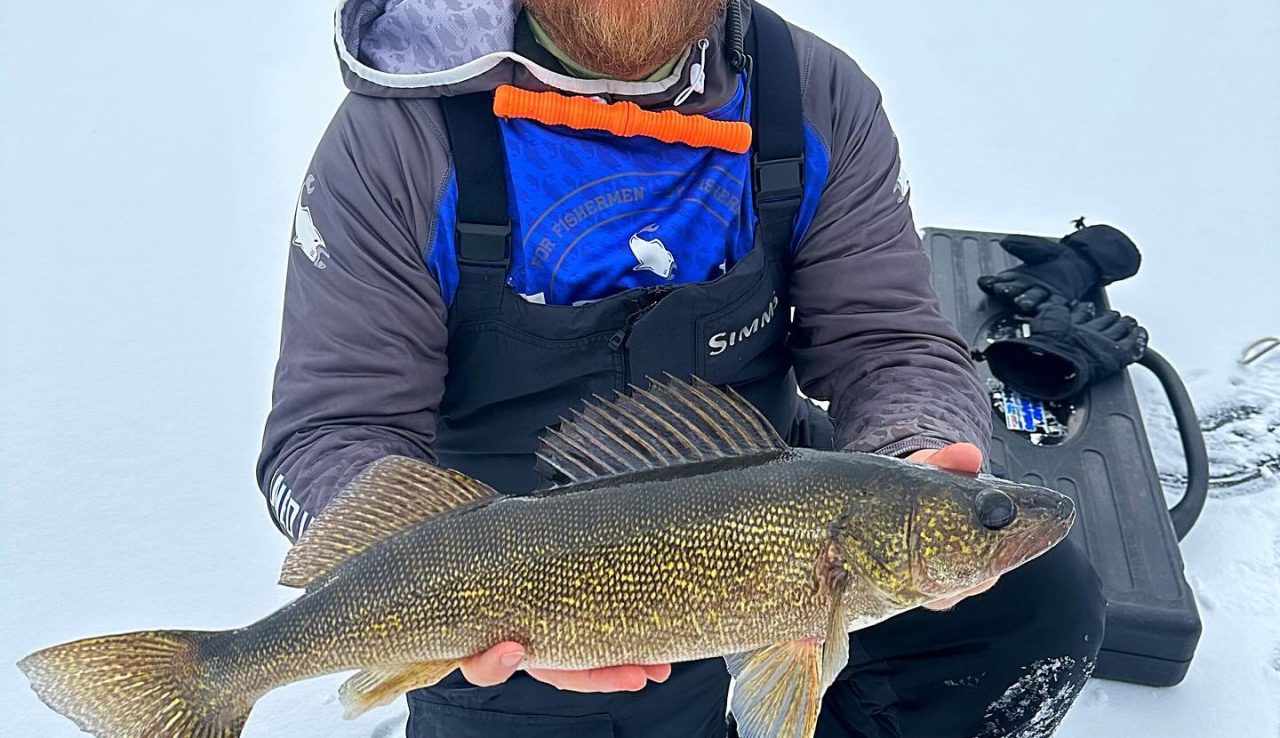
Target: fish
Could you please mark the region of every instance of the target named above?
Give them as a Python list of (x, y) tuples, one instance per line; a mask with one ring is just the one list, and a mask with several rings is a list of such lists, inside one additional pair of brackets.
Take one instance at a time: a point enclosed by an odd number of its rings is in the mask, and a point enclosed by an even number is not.
[(701, 380), (667, 377), (608, 400), (596, 397), (543, 436), (536, 458), (549, 486), (531, 494), (509, 497), (464, 474), (405, 457), (386, 457), (363, 470), (312, 524), (285, 558), (280, 581), (304, 594), (256, 623), (234, 631), (151, 631), (83, 640), (38, 651), (18, 664), (45, 704), (99, 738), (233, 738), (241, 734), (255, 701), (277, 687), (323, 675), (356, 671), (339, 690), (349, 718), (439, 682), (467, 658), (508, 640), (524, 644), (527, 668), (586, 669), (619, 664), (661, 664), (722, 657), (736, 682), (731, 704), (742, 738), (811, 738), (823, 694), (849, 660), (849, 633), (973, 587), (1041, 555), (1067, 536), (1076, 516), (1072, 500), (1052, 490), (867, 454), (790, 448), (750, 402)]

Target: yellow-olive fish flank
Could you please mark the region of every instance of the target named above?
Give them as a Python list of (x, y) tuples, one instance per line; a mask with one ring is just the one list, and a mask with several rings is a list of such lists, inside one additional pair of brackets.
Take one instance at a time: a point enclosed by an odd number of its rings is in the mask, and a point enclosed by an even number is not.
[(231, 632), (146, 632), (92, 639), (39, 651), (20, 662), (39, 698), (98, 738), (233, 738), (239, 735), (256, 700), (278, 686), (336, 672), (359, 671), (340, 690), (349, 717), (444, 679), (465, 658), (508, 640), (525, 644), (529, 667), (575, 669), (724, 657), (737, 682), (732, 706), (744, 738), (811, 738), (822, 695), (848, 660), (848, 633), (925, 603), (964, 590), (1044, 553), (1066, 535), (1075, 517), (1070, 500), (1049, 490), (868, 455), (789, 449), (750, 404), (696, 379), (692, 384), (670, 379), (611, 401), (598, 400), (546, 435), (538, 456), (541, 470), (559, 486), (534, 495), (510, 498), (460, 474), (402, 457), (385, 458), (364, 471), (312, 526), (286, 560), (281, 581), (306, 593), (256, 624)]

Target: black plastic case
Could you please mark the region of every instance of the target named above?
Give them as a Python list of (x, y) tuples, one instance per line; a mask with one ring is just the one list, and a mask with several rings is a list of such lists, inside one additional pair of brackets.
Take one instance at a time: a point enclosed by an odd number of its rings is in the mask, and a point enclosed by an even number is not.
[[(1078, 504), (1080, 520), (1070, 536), (1087, 550), (1103, 582), (1109, 602), (1104, 645), (1095, 676), (1154, 686), (1175, 685), (1185, 677), (1200, 637), (1201, 623), (1192, 593), (1184, 577), (1183, 562), (1130, 377), (1126, 373), (1093, 385), (1076, 401), (1067, 438), (1055, 446), (1035, 446), (1026, 434), (1007, 430), (1003, 416), (996, 415), (991, 464), (1013, 480), (1042, 484), (1072, 496)], [(943, 312), (953, 320), (975, 351), (984, 348), (991, 327), (1007, 316), (1003, 307), (989, 300), (976, 284), (980, 275), (998, 273), (1019, 263), (998, 246), (1004, 234), (928, 229), (924, 238)], [(983, 363), (978, 364), (984, 380), (994, 382)]]

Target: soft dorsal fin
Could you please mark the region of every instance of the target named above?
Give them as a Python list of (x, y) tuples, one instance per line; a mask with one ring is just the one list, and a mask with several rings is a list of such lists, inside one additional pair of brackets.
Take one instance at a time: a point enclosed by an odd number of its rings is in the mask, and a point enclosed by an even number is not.
[(306, 587), (347, 559), (431, 518), (497, 496), (493, 489), (456, 471), (446, 470), (411, 458), (392, 456), (377, 461), (358, 475), (331, 503), (288, 554), (284, 562), (280, 583), (292, 587)]
[(784, 450), (788, 447), (757, 409), (731, 390), (726, 392), (696, 377), (691, 384), (667, 374), (665, 381), (651, 380), (649, 389), (632, 388), (630, 396), (619, 393), (614, 401), (600, 398), (544, 434), (538, 454), (540, 471), (550, 480), (560, 483), (578, 483), (611, 476), (715, 459)]

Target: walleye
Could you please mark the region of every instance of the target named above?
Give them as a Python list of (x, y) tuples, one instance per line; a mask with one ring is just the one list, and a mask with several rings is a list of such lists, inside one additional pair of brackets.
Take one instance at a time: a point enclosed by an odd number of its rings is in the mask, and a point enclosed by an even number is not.
[(658, 664), (723, 656), (737, 682), (732, 704), (743, 738), (811, 738), (824, 692), (848, 661), (848, 633), (985, 581), (1043, 553), (1064, 538), (1075, 519), (1071, 500), (1049, 490), (869, 455), (789, 449), (753, 406), (704, 382), (669, 379), (611, 401), (599, 400), (544, 436), (538, 464), (557, 487), (527, 496), (507, 497), (461, 474), (402, 457), (384, 458), (361, 473), (316, 520), (285, 560), (281, 584), (306, 589), (300, 598), (252, 626), (229, 632), (156, 631), (91, 639), (39, 651), (19, 663), (41, 700), (99, 738), (239, 737), (255, 701), (276, 687), (326, 674), (359, 670), (340, 690), (349, 717), (441, 680), (467, 658), (505, 640), (524, 644), (530, 668), (584, 669), (617, 664)]

